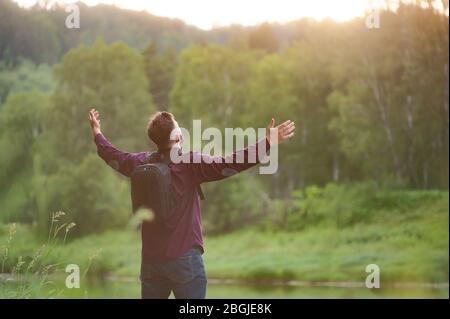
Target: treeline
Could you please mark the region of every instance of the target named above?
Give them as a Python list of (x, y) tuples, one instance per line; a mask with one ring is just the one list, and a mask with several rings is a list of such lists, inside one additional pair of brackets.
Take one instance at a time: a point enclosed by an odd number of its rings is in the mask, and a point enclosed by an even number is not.
[[(298, 131), (294, 139), (280, 149), (279, 170), (275, 176), (259, 176), (256, 171), (239, 175), (221, 183), (207, 185), (205, 224), (208, 232), (229, 231), (262, 218), (272, 211), (289, 212), (289, 218), (295, 218), (292, 208), (299, 195), (308, 186), (367, 181), (379, 188), (448, 189), (449, 133), (448, 17), (430, 8), (402, 5), (396, 12), (382, 11), (380, 29), (366, 29), (363, 18), (344, 23), (300, 21), (296, 24), (301, 33), (292, 32), (289, 41), (281, 42), (276, 26), (264, 25), (250, 32), (246, 38), (230, 40), (224, 45), (202, 43), (188, 46), (179, 53), (175, 47), (162, 47), (154, 42), (141, 51), (122, 43), (109, 44), (99, 39), (93, 45), (81, 45), (69, 51), (53, 69), (53, 79), (47, 81), (48, 70), (28, 62), (19, 65), (23, 78), (12, 70), (0, 72), (0, 92), (4, 92), (6, 99), (0, 109), (0, 221), (35, 222), (43, 234), (51, 211), (64, 210), (78, 225), (75, 230), (81, 235), (124, 225), (130, 216), (129, 192), (127, 181), (105, 166), (95, 153), (87, 122), (87, 110), (94, 105), (101, 111), (104, 134), (118, 147), (132, 152), (150, 148), (145, 132), (146, 117), (158, 109), (170, 109), (184, 127), (189, 127), (194, 119), (202, 119), (203, 127), (264, 127), (272, 116), (280, 120), (288, 118), (296, 122)], [(18, 79), (13, 86), (1, 88), (9, 79)], [(289, 229), (302, 223), (289, 219)]]
[[(71, 49), (81, 44), (92, 45), (99, 36), (107, 43), (120, 41), (138, 50), (143, 50), (152, 41), (162, 50), (169, 48), (179, 51), (192, 43), (217, 43), (224, 44), (231, 41), (237, 43), (243, 41), (255, 29), (251, 27), (234, 26), (205, 31), (189, 25), (180, 20), (156, 16), (149, 13), (123, 9), (110, 5), (98, 5), (90, 7), (81, 2), (77, 3), (80, 10), (80, 29), (68, 29), (65, 25), (65, 21), (68, 14), (64, 6), (57, 3), (45, 2), (39, 2), (29, 9), (20, 8), (13, 0), (0, 0), (0, 59), (4, 65), (14, 65), (20, 62), (20, 58), (28, 59), (37, 64), (44, 63), (53, 64), (59, 61), (63, 55)], [(252, 37), (250, 43), (257, 46), (262, 43), (275, 50), (278, 48), (278, 42), (283, 43), (292, 32), (291, 28), (287, 26), (277, 26), (278, 31), (274, 34), (275, 40), (256, 34)], [(264, 27), (259, 34), (265, 34)]]
[(122, 41), (134, 48), (142, 50), (150, 41), (154, 41), (161, 47), (170, 47), (181, 49), (191, 42), (205, 40), (206, 33), (179, 20), (154, 16), (148, 13), (121, 9), (108, 5), (101, 5), (90, 7), (82, 3), (78, 3), (80, 10), (80, 29), (68, 29), (65, 25), (65, 20), (68, 15), (63, 7), (56, 3), (50, 8), (45, 8), (38, 4), (29, 9), (23, 9), (10, 0), (0, 0), (0, 59), (9, 63), (16, 63), (18, 57), (27, 58), (36, 63), (57, 63), (66, 52), (82, 43), (91, 44), (100, 36), (108, 43), (116, 41)]

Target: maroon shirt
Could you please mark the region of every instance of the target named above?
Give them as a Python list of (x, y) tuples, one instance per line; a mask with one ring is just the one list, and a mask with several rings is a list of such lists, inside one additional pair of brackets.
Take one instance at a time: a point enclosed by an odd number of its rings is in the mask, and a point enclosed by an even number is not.
[[(257, 163), (248, 163), (249, 156), (253, 151), (257, 154), (259, 148), (265, 146), (269, 151), (269, 144), (266, 139), (262, 139), (256, 144), (235, 152), (231, 155), (233, 159), (233, 163), (226, 163), (225, 157), (214, 157), (196, 152), (183, 154), (189, 158), (190, 162), (173, 163), (169, 164), (173, 186), (178, 200), (176, 210), (172, 216), (173, 220), (169, 221), (175, 226), (170, 230), (162, 227), (158, 227), (156, 223), (148, 222), (143, 222), (141, 230), (142, 244), (142, 258), (144, 262), (163, 261), (179, 257), (191, 248), (197, 246), (203, 250), (203, 242), (200, 207), (200, 198), (198, 192), (198, 185), (205, 182), (220, 180), (257, 165)], [(98, 155), (110, 166), (129, 178), (135, 167), (144, 164), (150, 152), (129, 153), (118, 150), (101, 134), (96, 134), (95, 139)], [(196, 163), (193, 158), (202, 159), (201, 163)], [(244, 159), (237, 163), (237, 155)]]

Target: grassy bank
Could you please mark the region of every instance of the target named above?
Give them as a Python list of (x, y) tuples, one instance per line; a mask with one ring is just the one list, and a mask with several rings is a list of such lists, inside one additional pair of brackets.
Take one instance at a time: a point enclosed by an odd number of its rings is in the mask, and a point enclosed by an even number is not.
[[(448, 270), (449, 262), (448, 193), (442, 192), (439, 196), (433, 195), (434, 200), (427, 200), (406, 212), (399, 210), (397, 206), (380, 209), (377, 214), (370, 218), (370, 223), (355, 223), (349, 226), (339, 227), (332, 223), (322, 223), (310, 226), (298, 231), (285, 231), (267, 230), (267, 227), (256, 226), (221, 236), (206, 237), (206, 250), (205, 259), (208, 276), (212, 278), (237, 279), (252, 281), (279, 279), (309, 281), (362, 281), (366, 278), (365, 266), (373, 263), (380, 266), (382, 282), (448, 282)], [(77, 239), (63, 245), (58, 243), (46, 258), (46, 262), (57, 264), (79, 263), (82, 272), (90, 264), (88, 275), (96, 276), (105, 275), (128, 276), (137, 277), (139, 272), (140, 244), (139, 232), (130, 230), (109, 232)], [(7, 271), (13, 268), (22, 255), (23, 259), (31, 258), (39, 246), (32, 234), (30, 226), (18, 225), (5, 266)], [(9, 228), (4, 224), (0, 230), (0, 243), (5, 243)]]

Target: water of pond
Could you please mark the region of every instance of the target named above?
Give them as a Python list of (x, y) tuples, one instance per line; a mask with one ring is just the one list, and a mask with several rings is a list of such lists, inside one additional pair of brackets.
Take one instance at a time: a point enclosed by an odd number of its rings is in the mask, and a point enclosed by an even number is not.
[[(449, 290), (448, 286), (443, 288), (430, 288), (426, 287), (404, 288), (383, 288), (377, 289), (338, 287), (311, 287), (273, 286), (254, 286), (238, 284), (208, 284), (207, 293), (207, 298), (280, 298), (284, 299), (293, 298), (449, 298)], [(110, 280), (102, 283), (90, 284), (86, 287), (81, 287), (78, 289), (64, 289), (62, 297), (71, 298), (140, 298), (140, 286), (139, 282), (132, 282), (114, 281)]]

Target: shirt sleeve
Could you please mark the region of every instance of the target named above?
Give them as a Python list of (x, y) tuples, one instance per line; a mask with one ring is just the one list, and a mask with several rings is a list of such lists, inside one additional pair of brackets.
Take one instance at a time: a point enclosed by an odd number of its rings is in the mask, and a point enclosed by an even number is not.
[(266, 155), (270, 147), (270, 145), (266, 138), (265, 138), (254, 144), (241, 150), (236, 151), (229, 155), (224, 157), (220, 156), (212, 156), (205, 154), (194, 152), (191, 155), (189, 167), (191, 168), (194, 178), (194, 183), (199, 184), (206, 182), (222, 180), (259, 164), (261, 157)]
[(145, 152), (132, 153), (126, 152), (121, 151), (117, 149), (105, 138), (103, 134), (100, 133), (95, 136), (94, 140), (97, 147), (97, 153), (107, 164), (120, 173), (128, 177), (129, 178), (135, 167), (144, 163), (149, 153)]

